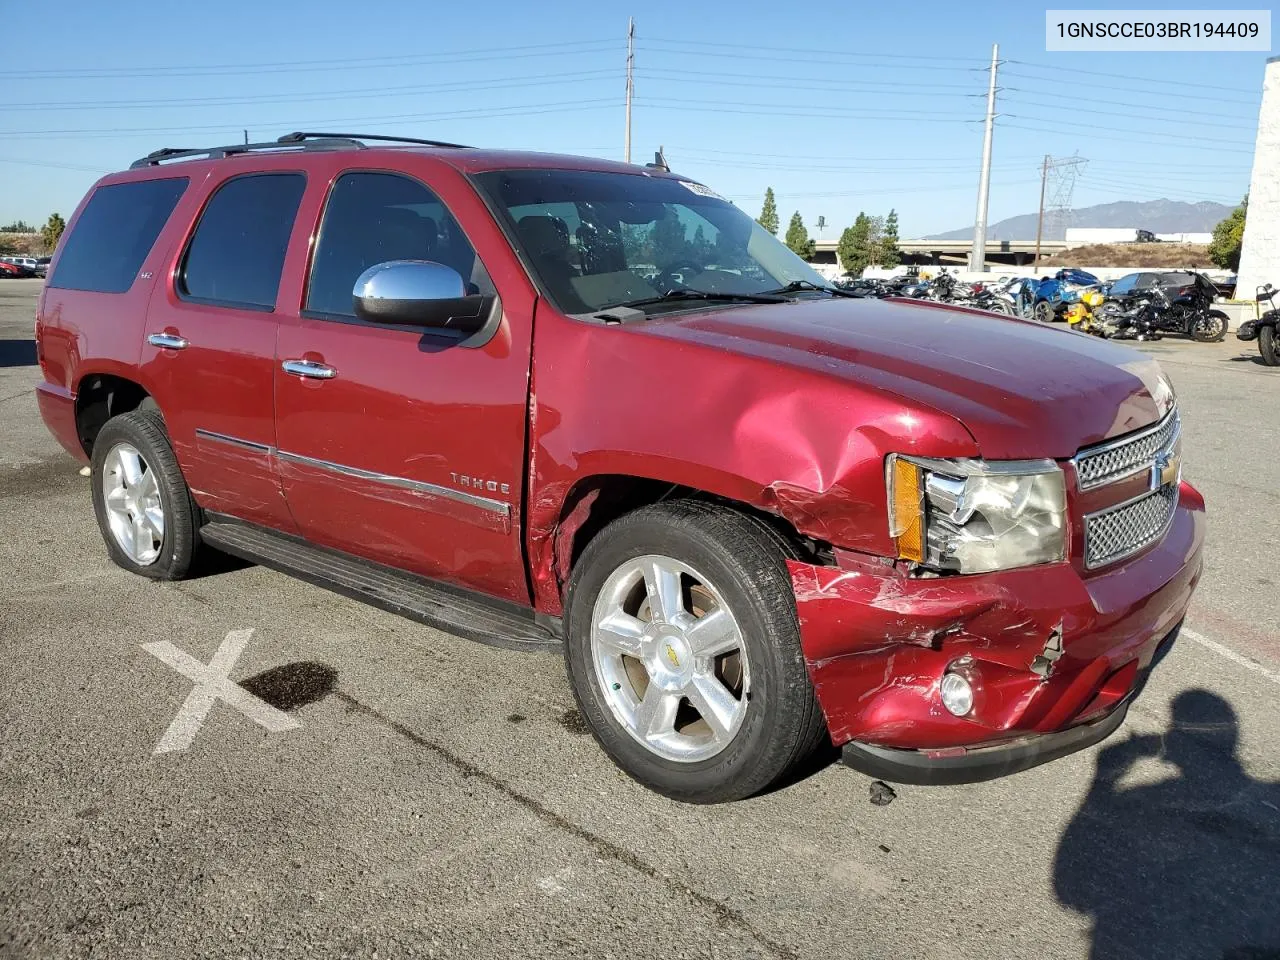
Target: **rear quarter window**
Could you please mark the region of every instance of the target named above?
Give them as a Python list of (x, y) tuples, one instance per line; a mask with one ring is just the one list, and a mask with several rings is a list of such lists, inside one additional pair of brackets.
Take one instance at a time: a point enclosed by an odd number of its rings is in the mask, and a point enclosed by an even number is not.
[(101, 186), (96, 189), (63, 244), (58, 263), (47, 283), (50, 287), (106, 293), (123, 293), (130, 288), (143, 263), (189, 182), (187, 178), (165, 178)]

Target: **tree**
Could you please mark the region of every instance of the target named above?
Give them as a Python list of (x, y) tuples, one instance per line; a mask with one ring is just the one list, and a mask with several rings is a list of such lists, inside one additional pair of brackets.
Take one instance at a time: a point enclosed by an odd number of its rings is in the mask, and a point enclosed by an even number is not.
[(901, 252), (899, 247), (898, 220), (895, 208), (891, 210), (884, 222), (884, 226), (879, 241), (879, 250), (878, 261), (881, 266), (888, 268), (896, 267), (901, 261)]
[(779, 220), (774, 193), (770, 186), (765, 193), (761, 214), (757, 219), (757, 223), (770, 233), (776, 235), (779, 228)]
[(0, 232), (9, 233), (32, 233), (36, 232), (34, 227), (22, 220), (18, 220), (0, 228)]
[(803, 259), (811, 259), (815, 252), (816, 244), (810, 238), (800, 213), (797, 211), (792, 214), (785, 236), (785, 243), (795, 254)]
[(50, 215), (41, 232), (43, 244), (47, 252), (52, 253), (56, 247), (64, 231), (66, 224), (59, 213), (55, 212)]
[(665, 268), (687, 262), (690, 258), (689, 244), (687, 240), (684, 226), (676, 214), (668, 212), (656, 220), (651, 234), (652, 254), (655, 264)]
[(837, 246), (837, 254), (844, 271), (851, 275), (859, 275), (872, 260), (871, 237), (871, 220), (864, 212), (860, 212), (855, 220), (854, 225), (845, 229), (842, 233)]
[(1243, 236), (1247, 214), (1248, 196), (1246, 195), (1241, 204), (1233, 210), (1231, 214), (1215, 226), (1208, 252), (1211, 260), (1222, 269), (1238, 270), (1241, 253)]

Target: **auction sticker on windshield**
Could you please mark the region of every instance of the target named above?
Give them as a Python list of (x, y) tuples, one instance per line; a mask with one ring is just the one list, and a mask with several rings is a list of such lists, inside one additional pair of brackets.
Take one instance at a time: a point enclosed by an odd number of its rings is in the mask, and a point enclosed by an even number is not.
[(685, 188), (697, 195), (723, 201), (725, 198), (715, 192), (705, 185), (691, 181), (683, 180), (679, 181)]

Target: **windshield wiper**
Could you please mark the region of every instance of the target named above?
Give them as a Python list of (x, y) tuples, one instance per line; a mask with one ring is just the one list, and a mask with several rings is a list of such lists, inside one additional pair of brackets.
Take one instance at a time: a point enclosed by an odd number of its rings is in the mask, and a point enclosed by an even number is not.
[(686, 288), (677, 288), (659, 296), (638, 299), (611, 304), (600, 308), (597, 313), (619, 308), (634, 308), (683, 301), (720, 301), (771, 304), (787, 302), (786, 298), (778, 295), (723, 292), (711, 292), (699, 291)]
[(775, 295), (806, 291), (822, 292), (841, 297), (860, 298), (854, 293), (831, 286), (818, 285), (806, 280), (795, 280), (778, 289), (768, 291), (764, 293)]

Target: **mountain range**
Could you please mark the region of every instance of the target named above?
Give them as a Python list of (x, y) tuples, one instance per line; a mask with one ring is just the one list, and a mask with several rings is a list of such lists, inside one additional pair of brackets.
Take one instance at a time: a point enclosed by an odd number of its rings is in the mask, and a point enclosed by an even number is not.
[[(1211, 232), (1214, 226), (1232, 212), (1232, 206), (1207, 201), (1189, 202), (1161, 199), (1143, 202), (1120, 201), (1076, 209), (1071, 212), (1069, 226), (1076, 228), (1132, 228), (1149, 230), (1155, 233), (1188, 233)], [(1038, 213), (1029, 213), (1002, 220), (988, 226), (988, 240), (1030, 240), (1036, 237)], [(963, 240), (972, 238), (972, 226), (930, 236), (922, 239)], [(1047, 222), (1044, 240), (1065, 240), (1065, 227), (1060, 221), (1051, 228)]]

